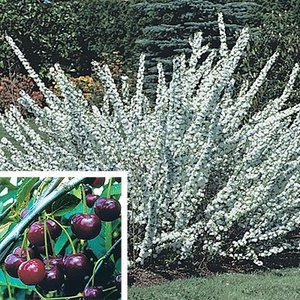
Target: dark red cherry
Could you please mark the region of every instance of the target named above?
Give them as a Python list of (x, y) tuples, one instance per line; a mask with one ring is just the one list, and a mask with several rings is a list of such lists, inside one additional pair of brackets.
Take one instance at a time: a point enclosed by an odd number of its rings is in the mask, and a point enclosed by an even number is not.
[(18, 271), (18, 275), (21, 281), (25, 284), (30, 285), (34, 285), (39, 283), (44, 279), (45, 275), (45, 269), (44, 265), (42, 261), (38, 259), (32, 259), (22, 263), (19, 267)]
[[(21, 256), (26, 258), (26, 250), (24, 249), (23, 248), (21, 253), (21, 247), (19, 246), (15, 248), (12, 253), (16, 255)], [(28, 251), (30, 258), (34, 258), (35, 256), (34, 250), (30, 247), (28, 247)]]
[(71, 222), (71, 228), (74, 234), (80, 239), (89, 240), (94, 238), (100, 233), (101, 227), (101, 222), (98, 216), (94, 214), (77, 214), (72, 217)]
[(9, 254), (6, 258), (4, 262), (4, 265), (5, 269), (9, 275), (15, 278), (18, 278), (18, 271), (19, 267), (22, 263), (26, 261), (26, 258), (15, 254)]
[[(47, 247), (43, 246), (39, 246), (38, 248), (37, 246), (38, 253), (41, 254), (46, 255), (46, 250), (45, 248)], [(51, 246), (50, 245), (49, 246), (50, 242), (49, 240), (48, 249), (48, 254), (50, 255), (54, 254), (53, 253)]]
[(120, 217), (121, 210), (121, 206), (118, 200), (104, 198), (100, 198), (98, 199), (97, 199), (94, 205), (94, 210), (95, 212), (102, 221), (113, 221)]
[(40, 223), (37, 221), (30, 226), (27, 236), (28, 239), (31, 244), (37, 246), (43, 246), (44, 244), (44, 227), (43, 223)]
[(114, 182), (121, 183), (121, 177), (114, 177)]
[(117, 289), (120, 294), (121, 290), (121, 274), (118, 274), (115, 278), (115, 284)]
[(86, 183), (87, 183), (93, 187), (95, 188), (99, 188), (104, 185), (105, 181), (105, 178), (103, 177), (100, 177), (96, 178), (88, 178), (86, 179)]
[(28, 214), (29, 210), (30, 209), (24, 208), (23, 208), (20, 213), (20, 217), (23, 218)]
[(91, 206), (92, 208), (94, 204), (98, 197), (98, 196), (90, 194), (87, 194), (86, 196), (86, 200), (87, 206), (91, 208)]
[(92, 270), (92, 266), (90, 262), (84, 254), (80, 253), (76, 254), (70, 254), (64, 257), (64, 271), (67, 278), (67, 279), (72, 280), (82, 280), (87, 276), (91, 275)]
[(38, 284), (43, 290), (48, 291), (52, 291), (57, 290), (61, 287), (64, 282), (64, 276), (62, 270), (59, 266), (55, 265), (50, 265), (50, 267), (48, 270), (46, 267), (45, 275), (44, 279)]
[(86, 300), (99, 300), (104, 299), (103, 292), (103, 287), (101, 286), (97, 286), (93, 287), (87, 287), (83, 292), (83, 299)]
[(87, 185), (85, 187), (85, 194), (88, 195), (89, 194), (93, 194), (93, 190), (92, 190), (91, 186)]
[(61, 227), (55, 222), (54, 221), (49, 219), (48, 221), (47, 219), (47, 226), (49, 230), (50, 234), (52, 238), (52, 239), (56, 239), (57, 238), (61, 235), (62, 231)]
[[(63, 256), (59, 255), (57, 256), (49, 256), (49, 265), (52, 266), (57, 266), (61, 268), (62, 271), (63, 269)], [(47, 258), (44, 258), (43, 261), (46, 266), (47, 263)]]
[[(40, 246), (44, 246), (44, 222), (35, 221), (31, 226), (30, 226), (27, 237), (30, 243), (38, 247)], [(60, 235), (62, 230), (61, 229), (55, 222), (51, 220), (47, 220), (47, 226), (49, 230), (50, 234), (53, 239), (55, 239)]]

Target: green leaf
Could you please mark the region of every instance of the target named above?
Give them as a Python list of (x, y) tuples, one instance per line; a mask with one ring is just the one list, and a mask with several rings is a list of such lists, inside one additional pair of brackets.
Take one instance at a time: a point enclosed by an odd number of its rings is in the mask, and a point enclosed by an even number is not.
[(25, 178), (18, 190), (16, 198), (16, 208), (15, 206), (16, 212), (19, 212), (20, 208), (24, 205), (23, 204), (28, 202), (30, 198), (30, 194), (32, 189), (34, 185), (39, 179), (38, 177), (28, 177), (30, 178)]
[(16, 197), (17, 191), (18, 190), (10, 190), (12, 191), (8, 191), (8, 193), (0, 197), (0, 203), (1, 201), (4, 205), (5, 203), (6, 202), (11, 199), (14, 199)]
[(75, 196), (71, 194), (66, 194), (61, 197), (56, 201), (52, 204), (52, 212), (54, 216), (63, 216), (76, 207), (81, 200)]
[(115, 263), (115, 269), (117, 273), (121, 273), (121, 258), (119, 258)]
[(0, 239), (2, 239), (6, 233), (7, 233), (9, 229), (11, 224), (12, 224), (12, 222), (8, 222), (4, 224), (1, 224), (0, 227)]
[[(55, 243), (54, 250), (55, 255), (58, 255), (67, 243), (68, 242), (68, 238), (67, 237), (63, 232), (59, 237)], [(69, 230), (67, 230), (70, 235), (71, 233), (71, 229), (69, 233)]]
[[(105, 226), (102, 225), (102, 228), (100, 234), (95, 238), (91, 240), (88, 240), (88, 245), (89, 247), (98, 258), (99, 258), (105, 255), (106, 254), (105, 237)], [(103, 222), (102, 224), (104, 224)]]
[(68, 219), (74, 215), (75, 214), (84, 212), (83, 211), (83, 203), (81, 200), (80, 203), (74, 208), (66, 213), (63, 217), (66, 219)]
[(73, 189), (70, 193), (71, 193), (78, 198), (81, 199), (81, 189), (80, 184), (79, 186)]
[[(9, 284), (13, 287), (19, 288), (21, 289), (34, 290), (35, 286), (26, 285), (24, 284), (18, 279), (11, 277), (8, 274), (8, 280)], [(3, 286), (7, 286), (7, 284), (5, 278), (5, 274), (4, 276), (3, 270), (0, 270), (0, 285)]]
[[(105, 241), (106, 251), (110, 251), (109, 250), (112, 246), (112, 223), (110, 222), (105, 222)], [(113, 258), (112, 256), (112, 260), (114, 260)]]
[(0, 180), (0, 184), (2, 184), (6, 185), (10, 183), (11, 178), (9, 177), (1, 177)]
[[(116, 198), (116, 196), (121, 196), (121, 183), (115, 183), (113, 184), (112, 185), (110, 191), (110, 196), (115, 196), (115, 197), (112, 198)], [(109, 184), (105, 185), (103, 190), (101, 196), (102, 197), (106, 198), (107, 197), (108, 189), (108, 185)]]

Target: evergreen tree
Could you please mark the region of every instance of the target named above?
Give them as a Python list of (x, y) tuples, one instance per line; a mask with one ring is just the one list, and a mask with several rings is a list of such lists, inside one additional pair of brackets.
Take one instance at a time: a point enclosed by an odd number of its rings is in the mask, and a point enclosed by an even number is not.
[[(136, 30), (132, 33), (138, 37), (136, 41), (137, 47), (136, 52), (144, 52), (146, 55), (146, 71), (147, 76), (146, 85), (148, 93), (152, 94), (155, 93), (156, 77), (157, 71), (156, 66), (158, 61), (162, 62), (167, 71), (166, 74), (168, 80), (170, 75), (172, 67), (172, 57), (183, 52), (189, 54), (190, 50), (188, 41), (193, 32), (204, 31), (204, 42), (209, 42), (212, 47), (219, 47), (218, 37), (217, 14), (220, 10), (223, 12), (225, 21), (227, 25), (228, 43), (232, 44), (236, 33), (246, 24), (256, 25), (258, 21), (256, 17), (251, 13), (256, 4), (252, 2), (234, 2), (228, 3), (220, 1), (184, 0), (173, 0), (171, 1), (155, 1), (132, 4), (132, 12), (137, 20), (136, 25)], [(138, 27), (142, 32), (138, 34)]]

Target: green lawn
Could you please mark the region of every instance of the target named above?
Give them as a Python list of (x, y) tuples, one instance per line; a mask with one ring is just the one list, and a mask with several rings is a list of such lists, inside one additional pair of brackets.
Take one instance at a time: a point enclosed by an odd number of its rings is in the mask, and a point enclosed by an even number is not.
[(203, 299), (208, 300), (287, 300), (300, 299), (300, 268), (294, 268), (254, 274), (223, 274), (205, 278), (196, 278), (174, 281), (166, 284), (153, 286), (145, 288), (130, 288), (128, 292), (128, 300), (146, 300), (150, 299), (161, 300), (167, 299), (178, 300), (199, 300)]

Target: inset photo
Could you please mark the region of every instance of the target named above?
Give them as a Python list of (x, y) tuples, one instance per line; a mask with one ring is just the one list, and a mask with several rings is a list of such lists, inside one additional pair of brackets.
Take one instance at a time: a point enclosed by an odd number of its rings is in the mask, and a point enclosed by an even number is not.
[(17, 176), (0, 177), (0, 257), (1, 261), (0, 278), (0, 295), (5, 299), (27, 300), (32, 299), (126, 299), (121, 296), (122, 259), (121, 242), (122, 206), (126, 207), (126, 190), (122, 183), (127, 184), (125, 172), (103, 172), (93, 173), (98, 177), (82, 176), (83, 172), (55, 172), (55, 176), (51, 176), (51, 172), (31, 172), (29, 176), (22, 176), (24, 172), (12, 172)]

